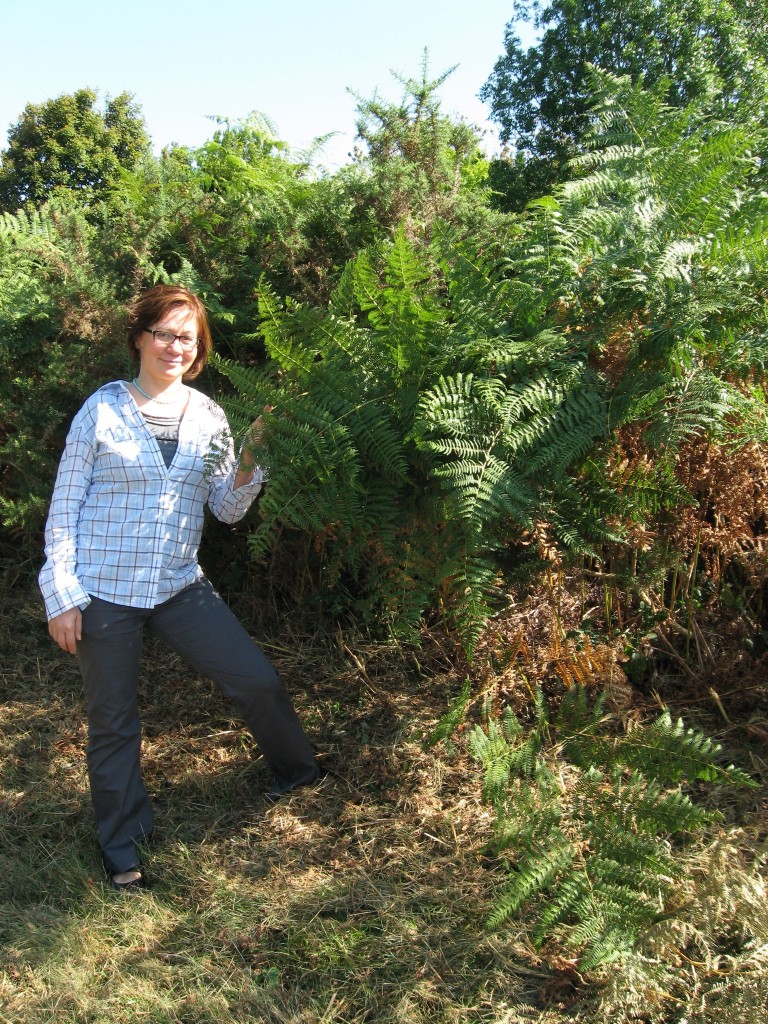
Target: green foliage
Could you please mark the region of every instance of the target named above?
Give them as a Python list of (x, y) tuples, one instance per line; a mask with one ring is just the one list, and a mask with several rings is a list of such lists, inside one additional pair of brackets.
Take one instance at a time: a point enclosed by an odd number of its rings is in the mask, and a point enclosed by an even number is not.
[[(3, 172), (10, 211), (0, 226), (0, 304), (7, 375), (0, 413), (1, 474), (0, 487), (4, 524), (35, 546), (65, 427), (83, 397), (109, 377), (124, 375), (120, 306), (151, 284), (172, 279), (186, 282), (200, 293), (213, 317), (219, 352), (246, 365), (263, 362), (264, 349), (241, 340), (254, 321), (258, 281), (265, 293), (326, 304), (351, 257), (391, 233), (393, 222), (380, 216), (386, 204), (386, 160), (361, 162), (332, 176), (312, 170), (313, 153), (292, 155), (267, 119), (257, 114), (236, 122), (218, 117), (212, 139), (196, 151), (171, 146), (157, 159), (148, 153), (138, 113), (125, 95), (108, 102), (103, 113), (95, 110), (95, 94), (85, 90), (26, 110), (4, 155)], [(456, 160), (452, 195), (464, 195), (464, 211), (484, 209), (482, 185), (476, 155), (463, 152)], [(435, 147), (450, 146), (441, 127), (433, 140)], [(427, 159), (427, 146), (404, 158)], [(370, 438), (367, 451), (376, 451), (379, 439)], [(438, 109), (430, 91), (430, 110)], [(46, 167), (52, 178), (39, 178)], [(438, 214), (430, 205), (431, 224)]]
[(763, 389), (749, 387), (749, 375), (762, 373), (765, 333), (763, 294), (768, 266), (768, 212), (754, 153), (762, 144), (764, 129), (750, 114), (717, 116), (707, 100), (677, 109), (664, 102), (663, 90), (647, 90), (604, 72), (592, 78), (596, 103), (589, 151), (577, 161), (581, 177), (560, 187), (555, 197), (530, 205), (528, 232), (512, 246), (511, 258), (522, 282), (537, 282), (562, 335), (587, 354), (588, 365), (605, 373), (608, 427), (590, 448), (583, 470), (603, 497), (603, 508), (617, 534), (632, 521), (645, 522), (651, 512), (663, 531), (668, 511), (693, 502), (679, 482), (680, 454), (697, 436), (734, 446), (760, 434), (767, 419)]
[[(586, 72), (590, 64), (653, 86), (659, 83), (671, 103), (680, 107), (705, 94), (715, 93), (731, 106), (754, 104), (758, 108), (768, 80), (765, 11), (757, 5), (734, 4), (717, 0), (665, 0), (631, 0), (620, 7), (589, 0), (548, 0), (519, 0), (515, 5), (516, 20), (507, 25), (504, 51), (480, 94), (491, 105), (492, 117), (500, 124), (502, 139), (515, 145), (516, 157), (497, 166), (493, 176), (506, 208), (521, 209), (529, 199), (547, 194), (555, 184), (568, 179), (567, 161), (581, 151), (590, 125), (593, 94)], [(537, 35), (534, 44), (524, 47), (516, 31), (519, 23), (531, 23)]]
[(288, 551), (297, 593), (317, 595), (331, 611), (352, 614), (401, 636), (417, 636), (423, 622), (443, 621), (470, 651), (520, 566), (616, 551), (637, 525), (663, 536), (673, 514), (698, 500), (683, 483), (686, 446), (702, 438), (732, 449), (766, 436), (764, 305), (768, 219), (758, 160), (764, 131), (747, 104), (734, 111), (706, 97), (686, 107), (669, 107), (663, 87), (653, 90), (605, 73), (590, 79), (596, 105), (575, 180), (513, 222), (490, 215), (475, 136), (442, 115), (425, 63), (421, 79), (406, 79), (402, 104), (360, 101), (360, 132), (369, 154), (335, 176), (316, 175), (305, 155), (292, 156), (260, 114), (235, 123), (219, 118), (212, 140), (195, 152), (170, 148), (158, 159), (147, 155), (97, 193), (62, 191), (46, 206), (3, 217), (0, 227), (0, 311), (7, 376), (0, 412), (0, 493), (6, 525), (34, 544), (65, 426), (83, 396), (107, 378), (124, 374), (120, 311), (124, 302), (154, 281), (182, 280), (199, 292), (211, 311), (235, 420), (242, 431), (267, 402), (277, 407), (268, 439), (272, 476), (251, 543), (256, 558)]
[(448, 741), (456, 730), (465, 720), (471, 694), (471, 682), (466, 678), (459, 693), (448, 710), (442, 717), (430, 735), (427, 742), (428, 746), (432, 747), (441, 742)]
[[(263, 557), (285, 529), (304, 531), (311, 546), (326, 559), (326, 574), (341, 603), (413, 636), (421, 617), (439, 613), (471, 650), (503, 584), (502, 566), (514, 564), (520, 541), (535, 539), (545, 553), (601, 555), (604, 544), (618, 542), (651, 513), (659, 520), (694, 500), (677, 479), (676, 460), (684, 446), (698, 436), (739, 444), (767, 420), (762, 390), (744, 388), (744, 352), (760, 353), (765, 329), (760, 295), (765, 279), (768, 222), (751, 152), (754, 123), (714, 118), (706, 104), (672, 109), (658, 93), (606, 74), (593, 77), (599, 95), (592, 151), (582, 159), (582, 177), (534, 207), (500, 259), (478, 255), (479, 241), (461, 242), (462, 232), (435, 230), (429, 252), (409, 241), (406, 223), (392, 245), (363, 251), (343, 274), (326, 314), (305, 306), (282, 306), (265, 286), (260, 293), (264, 342), (273, 366), (241, 382), (234, 366), (225, 370), (246, 397), (243, 422), (268, 402), (283, 410), (271, 449), (273, 476), (253, 545)], [(648, 454), (616, 472), (624, 434), (630, 427)]]
[(395, 633), (416, 636), (422, 618), (438, 611), (471, 650), (494, 605), (499, 583), (499, 553), (522, 531), (547, 515), (564, 541), (577, 547), (606, 532), (595, 498), (591, 505), (573, 470), (607, 424), (604, 381), (588, 366), (585, 356), (555, 331), (536, 332), (539, 313), (532, 288), (505, 279), (498, 266), (475, 259), (464, 248), (442, 238), (433, 258), (414, 247), (401, 230), (391, 245), (363, 253), (346, 269), (326, 314), (305, 306), (281, 305), (265, 286), (260, 292), (261, 332), (271, 363), (264, 373), (223, 361), (218, 364), (241, 394), (228, 408), (242, 426), (266, 403), (276, 406), (260, 457), (270, 459), (270, 484), (261, 503), (262, 520), (250, 540), (255, 555), (265, 557), (285, 529), (305, 531), (324, 558), (326, 578), (331, 585), (354, 583), (357, 611), (388, 624)]
[(0, 355), (5, 371), (0, 386), (0, 516), (22, 551), (36, 538), (43, 518), (68, 423), (94, 381), (115, 376), (115, 370), (124, 364), (123, 347), (115, 342), (121, 315), (108, 280), (97, 280), (87, 252), (94, 230), (80, 210), (50, 207), (44, 212), (5, 214), (0, 221)]
[(7, 148), (0, 157), (0, 210), (14, 212), (26, 204), (37, 207), (42, 205), (56, 189), (72, 190), (83, 193), (87, 198), (103, 193), (119, 178), (121, 168), (132, 168), (148, 150), (149, 140), (140, 111), (127, 92), (106, 100), (103, 113), (96, 108), (97, 95), (90, 89), (81, 89), (72, 94), (65, 94), (39, 105), (28, 104), (17, 123), (9, 129)]
[(217, 287), (241, 305), (251, 309), (254, 283), (264, 274), (283, 293), (296, 292), (296, 266), (301, 263), (302, 222), (312, 193), (309, 180), (309, 165), (303, 157), (293, 158), (287, 144), (279, 139), (271, 122), (255, 111), (241, 122), (217, 117), (218, 126), (212, 138), (194, 153), (195, 184), (201, 193), (201, 207), (194, 216), (194, 227), (201, 271), (204, 277), (217, 282)]
[[(253, 286), (280, 237), (280, 225), (293, 225), (301, 191), (306, 192), (305, 166), (293, 164), (261, 123), (252, 119), (243, 125), (226, 124), (197, 155), (174, 148), (157, 160), (149, 155), (84, 193), (61, 189), (45, 205), (0, 215), (0, 343), (6, 374), (0, 393), (0, 507), (3, 523), (15, 543), (39, 550), (41, 525), (68, 423), (84, 397), (106, 380), (128, 375), (129, 367), (123, 339), (123, 304), (155, 282), (177, 280), (193, 288), (208, 306), (221, 349), (227, 350), (235, 326), (244, 327), (255, 309)], [(286, 288), (285, 261), (274, 260), (274, 277)]]
[(411, 234), (429, 237), (436, 221), (478, 230), (492, 220), (486, 202), (488, 165), (480, 151), (478, 130), (473, 126), (444, 114), (440, 107), (438, 90), (455, 69), (451, 68), (432, 80), (429, 75), (428, 55), (425, 50), (420, 78), (393, 77), (404, 87), (400, 103), (389, 103), (376, 94), (368, 100), (357, 95), (357, 133), (366, 150), (356, 150), (356, 160), (371, 173), (367, 188), (379, 222), (393, 231), (404, 222)]
[(535, 517), (543, 515), (543, 494), (554, 504), (558, 499), (556, 487), (565, 474), (591, 447), (604, 429), (607, 416), (603, 383), (579, 357), (563, 352), (563, 365), (554, 363), (534, 375), (534, 364), (543, 338), (533, 337), (525, 360), (518, 351), (512, 371), (503, 377), (478, 379), (460, 372), (451, 378), (444, 378), (421, 399), (422, 447), (445, 458), (435, 471), (467, 527), (479, 534), (507, 522), (533, 530)]
[(494, 929), (521, 912), (535, 915), (534, 939), (539, 946), (555, 938), (579, 953), (581, 969), (591, 970), (633, 955), (658, 923), (686, 913), (678, 897), (679, 880), (685, 871), (684, 853), (694, 835), (715, 823), (719, 815), (696, 804), (681, 786), (699, 781), (754, 787), (755, 782), (740, 769), (722, 762), (722, 747), (665, 712), (657, 721), (618, 736), (607, 729), (601, 698), (592, 706), (582, 686), (567, 691), (554, 721), (547, 715), (541, 690), (537, 691), (536, 720), (529, 730), (508, 708), (500, 722), (491, 719), (484, 730), (477, 725), (469, 736), (469, 749), (483, 768), (483, 795), (496, 812), (495, 834), (488, 850), (501, 859), (510, 877), (487, 924)]
[(265, 373), (223, 362), (218, 364), (240, 391), (241, 401), (228, 403), (234, 420), (245, 425), (268, 400), (279, 412), (269, 418), (265, 440), (271, 480), (261, 504), (262, 521), (250, 541), (255, 554), (266, 554), (284, 529), (308, 531), (324, 554), (326, 578), (333, 587), (344, 573), (358, 580), (358, 608), (382, 615), (399, 631), (414, 631), (430, 594), (441, 584), (435, 563), (447, 558), (434, 543), (440, 512), (430, 500), (426, 468), (408, 439), (413, 427), (420, 380), (441, 366), (440, 330), (444, 321), (426, 270), (401, 234), (383, 257), (381, 283), (369, 256), (364, 254), (347, 268), (326, 315), (305, 306), (282, 306), (265, 286), (260, 292), (261, 332), (271, 362)]

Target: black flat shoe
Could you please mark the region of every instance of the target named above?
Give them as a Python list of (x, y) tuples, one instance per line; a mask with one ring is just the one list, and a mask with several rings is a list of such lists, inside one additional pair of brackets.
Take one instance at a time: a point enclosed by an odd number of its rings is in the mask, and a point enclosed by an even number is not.
[(317, 771), (308, 778), (292, 784), (280, 783), (273, 784), (264, 794), (267, 801), (273, 803), (278, 801), (297, 790), (305, 787), (310, 786), (324, 778), (328, 773), (326, 769), (319, 767)]
[[(148, 888), (148, 883), (142, 871), (137, 878), (123, 882), (116, 881), (113, 873), (109, 879), (111, 888), (118, 891), (136, 891)], [(141, 871), (139, 868), (129, 869), (130, 870)], [(126, 872), (117, 872), (114, 874), (123, 874)]]

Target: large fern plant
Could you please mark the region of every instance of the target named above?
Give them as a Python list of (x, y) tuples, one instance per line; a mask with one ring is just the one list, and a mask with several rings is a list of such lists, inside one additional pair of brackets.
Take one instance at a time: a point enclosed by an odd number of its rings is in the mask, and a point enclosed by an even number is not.
[[(595, 72), (593, 129), (584, 155), (573, 163), (575, 177), (552, 198), (533, 205), (530, 234), (515, 257), (522, 276), (541, 281), (565, 332), (584, 343), (611, 379), (610, 417), (613, 439), (626, 425), (640, 425), (651, 457), (646, 464), (648, 482), (662, 483), (683, 443), (698, 435), (732, 439), (765, 436), (766, 409), (762, 391), (744, 383), (764, 374), (768, 352), (764, 297), (768, 271), (768, 202), (762, 185), (760, 153), (766, 150), (765, 130), (749, 105), (740, 117), (731, 110), (724, 114), (716, 97), (703, 97), (683, 109), (664, 105), (664, 82), (652, 90), (605, 72)], [(613, 483), (631, 489), (632, 481), (614, 472)]]
[(536, 288), (509, 279), (506, 266), (481, 261), (445, 238), (430, 251), (419, 249), (401, 231), (390, 245), (364, 253), (348, 266), (327, 311), (282, 303), (264, 286), (260, 292), (261, 334), (271, 362), (261, 371), (221, 360), (218, 365), (236, 387), (240, 398), (229, 402), (230, 414), (242, 427), (265, 402), (275, 407), (259, 458), (270, 463), (270, 482), (261, 506), (262, 519), (251, 539), (254, 554), (263, 557), (286, 531), (301, 531), (321, 554), (329, 590), (346, 587), (354, 608), (386, 622), (396, 634), (414, 636), (424, 616), (442, 614), (470, 649), (494, 605), (500, 579), (500, 555), (512, 541), (545, 517), (559, 524), (561, 537), (582, 545), (605, 529), (598, 515), (590, 517), (582, 483), (572, 471), (607, 425), (606, 390), (603, 376), (590, 367), (586, 353), (553, 329), (541, 330), (544, 310)]

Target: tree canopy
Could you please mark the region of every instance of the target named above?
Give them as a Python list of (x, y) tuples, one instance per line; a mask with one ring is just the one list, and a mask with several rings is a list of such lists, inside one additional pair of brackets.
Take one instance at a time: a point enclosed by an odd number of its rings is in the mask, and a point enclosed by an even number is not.
[[(755, 3), (737, 6), (726, 0), (628, 0), (620, 5), (602, 0), (516, 0), (515, 19), (507, 25), (504, 52), (481, 91), (481, 98), (490, 104), (493, 119), (499, 124), (502, 142), (512, 143), (520, 157), (507, 168), (506, 189), (520, 191), (518, 206), (530, 197), (543, 195), (566, 176), (564, 165), (578, 150), (590, 120), (590, 64), (653, 85), (661, 81), (668, 82), (668, 102), (680, 106), (707, 92), (717, 93), (727, 104), (743, 104), (762, 92), (766, 77), (766, 14), (764, 6)], [(532, 24), (539, 38), (535, 45), (524, 47), (516, 29), (520, 22)]]
[(150, 141), (140, 109), (128, 92), (106, 100), (103, 111), (96, 108), (97, 94), (89, 89), (81, 89), (38, 104), (27, 104), (17, 123), (9, 129), (7, 147), (0, 156), (0, 209), (12, 212), (29, 203), (36, 207), (40, 206), (56, 188), (101, 191), (117, 177), (121, 168), (131, 168), (147, 152)]

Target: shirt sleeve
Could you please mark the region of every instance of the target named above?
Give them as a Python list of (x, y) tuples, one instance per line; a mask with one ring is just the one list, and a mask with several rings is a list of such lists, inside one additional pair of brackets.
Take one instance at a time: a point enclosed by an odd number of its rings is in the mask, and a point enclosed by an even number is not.
[(45, 547), (46, 561), (39, 575), (39, 583), (45, 604), (48, 620), (76, 607), (83, 609), (90, 603), (90, 598), (76, 576), (78, 528), (81, 508), (91, 480), (94, 460), (93, 427), (89, 417), (82, 411), (76, 417), (70, 430), (59, 466), (50, 506), (45, 532)]
[(208, 504), (215, 517), (224, 523), (231, 524), (237, 522), (245, 515), (266, 481), (267, 473), (257, 466), (251, 482), (235, 489), (234, 484), (238, 469), (238, 460), (235, 456), (233, 440), (223, 411), (216, 405), (214, 414), (218, 420), (217, 441), (218, 455), (209, 479), (209, 489)]

